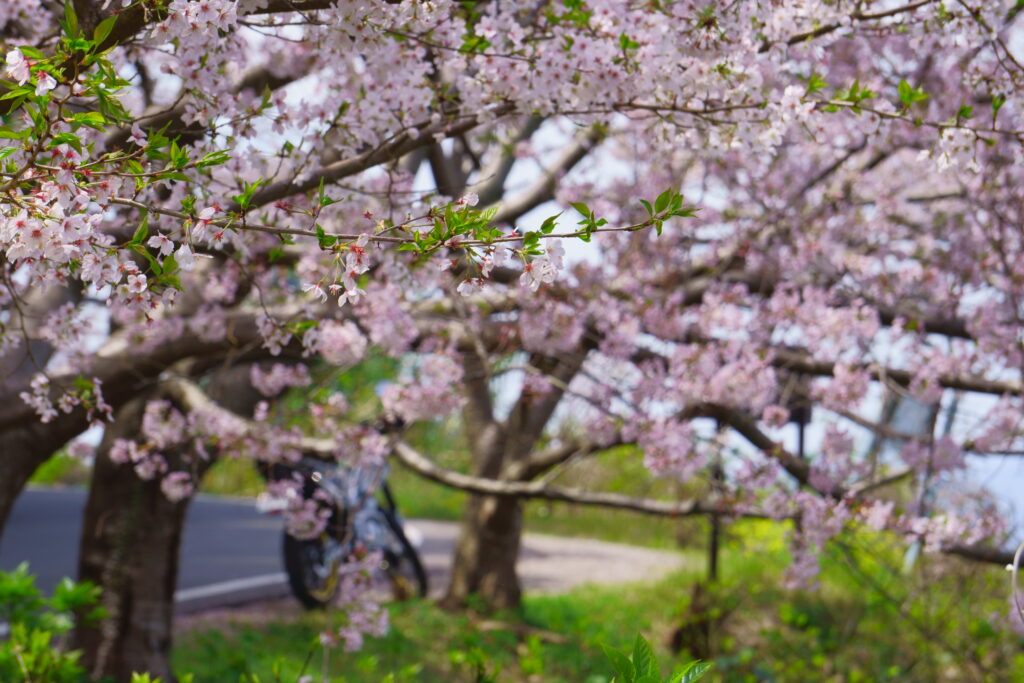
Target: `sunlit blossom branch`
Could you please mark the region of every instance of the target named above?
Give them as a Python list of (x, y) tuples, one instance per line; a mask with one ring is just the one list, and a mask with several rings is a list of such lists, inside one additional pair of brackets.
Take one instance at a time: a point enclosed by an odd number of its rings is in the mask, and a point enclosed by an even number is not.
[[(262, 232), (272, 234), (300, 236), (317, 239), (322, 236), (337, 238), (339, 241), (354, 242), (364, 239), (371, 243), (392, 244), (396, 245), (417, 243), (415, 236), (403, 237), (386, 234), (319, 232), (312, 230), (263, 224), (243, 223), (229, 218), (208, 220), (209, 225), (227, 229)], [(538, 235), (538, 239), (571, 239), (595, 233), (626, 232), (635, 232), (651, 227), (656, 219), (650, 219), (639, 223), (620, 226), (602, 227), (565, 232), (556, 232)], [(523, 235), (515, 233), (487, 240), (454, 237), (437, 246), (462, 249), (487, 247), (496, 244), (517, 243), (523, 240)], [(141, 210), (177, 218), (183, 221), (197, 221), (196, 216), (178, 211), (145, 204), (134, 200), (122, 197), (111, 197), (110, 203), (127, 206)], [(406, 232), (415, 232), (418, 226), (415, 220), (408, 223), (403, 223), (388, 229), (390, 231), (400, 230)], [(417, 220), (428, 221), (430, 217), (426, 216)]]
[(836, 107), (842, 109), (854, 111), (855, 113), (866, 112), (884, 119), (900, 121), (911, 124), (915, 127), (928, 127), (939, 131), (950, 130), (961, 130), (976, 134), (986, 133), (1016, 139), (1023, 135), (1024, 131), (1011, 129), (1000, 128), (993, 126), (973, 126), (966, 123), (961, 123), (958, 119), (952, 118), (948, 121), (937, 121), (919, 118), (900, 111), (887, 111), (866, 105), (862, 102), (854, 102), (832, 99), (816, 100), (812, 99), (819, 107)]

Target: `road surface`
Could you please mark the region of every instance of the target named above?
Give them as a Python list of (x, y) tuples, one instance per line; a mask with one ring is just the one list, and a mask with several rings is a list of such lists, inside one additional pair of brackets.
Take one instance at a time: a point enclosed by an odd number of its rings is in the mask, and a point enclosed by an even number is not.
[[(282, 519), (259, 512), (250, 500), (199, 496), (189, 507), (184, 535), (177, 596), (179, 614), (284, 596), (288, 591), (280, 553)], [(610, 583), (657, 579), (682, 565), (680, 554), (584, 539), (572, 539), (526, 534), (518, 568), (526, 591), (559, 592), (583, 583)], [(63, 576), (75, 576), (82, 510), (87, 496), (84, 489), (27, 489), (15, 505), (0, 542), (0, 569), (8, 570), (27, 560), (42, 589), (50, 590)], [(431, 590), (435, 595), (445, 587), (457, 530), (455, 523), (413, 519), (406, 524), (412, 528), (411, 537), (421, 536), (420, 553), (429, 575)]]

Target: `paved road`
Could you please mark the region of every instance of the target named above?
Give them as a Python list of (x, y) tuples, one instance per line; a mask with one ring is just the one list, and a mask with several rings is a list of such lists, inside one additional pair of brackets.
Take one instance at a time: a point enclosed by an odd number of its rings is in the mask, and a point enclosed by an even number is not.
[[(179, 613), (287, 595), (287, 587), (280, 556), (282, 520), (259, 512), (250, 501), (199, 496), (188, 509), (177, 595)], [(518, 568), (526, 590), (558, 592), (583, 583), (607, 583), (655, 579), (680, 566), (681, 557), (677, 554), (597, 541), (526, 534)], [(67, 489), (29, 489), (18, 499), (0, 541), (0, 569), (10, 569), (27, 560), (43, 589), (50, 590), (63, 576), (74, 576), (86, 491)], [(407, 523), (415, 530), (409, 536), (421, 536), (420, 553), (429, 576), (432, 593), (444, 589), (458, 526), (449, 522), (415, 520)]]

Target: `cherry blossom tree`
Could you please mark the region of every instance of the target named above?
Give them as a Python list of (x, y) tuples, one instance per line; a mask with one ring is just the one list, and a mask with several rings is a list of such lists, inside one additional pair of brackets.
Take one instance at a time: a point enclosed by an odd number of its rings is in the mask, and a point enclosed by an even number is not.
[[(277, 462), (307, 451), (340, 458), (397, 458), (427, 476), (473, 491), (448, 602), (478, 591), (500, 606), (519, 600), (514, 568), (523, 496), (577, 501), (671, 514), (792, 518), (793, 583), (813, 582), (818, 548), (842, 530), (857, 523), (901, 533), (931, 549), (1002, 562), (999, 516), (988, 502), (961, 494), (933, 506), (922, 493), (964, 467), (967, 454), (1019, 454), (1021, 405), (1020, 110), (1017, 3), (965, 0), (739, 3), (587, 1), (526, 3), (311, 0), (16, 0), (0, 8), (5, 59), (0, 158), (0, 365), (4, 378), (0, 417), (0, 525), (33, 469), (94, 424), (107, 426), (98, 471), (119, 473), (115, 484), (167, 499), (147, 509), (169, 524), (155, 541), (174, 551), (182, 511), (206, 462), (224, 451)], [(308, 379), (302, 364), (356, 365), (373, 347), (404, 362), (406, 371), (380, 397), (387, 418), (412, 422), (462, 410), (474, 457), (471, 475), (443, 471), (393, 433), (383, 436), (349, 424), (337, 397), (311, 406), (311, 434), (275, 424), (270, 396)], [(636, 444), (654, 474), (707, 483), (705, 498), (665, 503), (559, 488), (543, 475), (615, 444)], [(935, 406), (991, 395), (981, 416), (915, 435), (897, 435), (871, 411), (883, 388)], [(136, 663), (165, 672), (170, 609), (121, 621), (156, 636), (124, 640), (156, 652), (103, 660), (111, 641), (89, 645), (93, 671), (121, 677)], [(780, 431), (795, 408), (811, 404), (823, 421), (813, 458), (789, 448)], [(214, 373), (232, 365), (269, 399), (217, 404)], [(856, 429), (909, 438), (900, 453), (881, 459), (857, 444)], [(490, 381), (501, 373), (522, 379), (507, 417), (496, 409)], [(173, 587), (175, 568), (126, 563), (150, 581)], [(292, 527), (316, 533), (317, 512), (295, 509)], [(920, 494), (911, 502), (890, 493), (898, 481), (912, 481)], [(566, 253), (582, 242), (589, 260), (571, 265)], [(115, 501), (97, 480), (94, 499)]]

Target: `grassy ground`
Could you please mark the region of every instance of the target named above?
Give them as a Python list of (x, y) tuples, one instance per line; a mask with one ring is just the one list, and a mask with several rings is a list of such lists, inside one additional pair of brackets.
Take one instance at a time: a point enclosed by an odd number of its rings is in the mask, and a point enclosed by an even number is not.
[[(331, 652), (326, 662), (329, 681), (381, 681), (391, 673), (399, 681), (477, 681), (481, 666), (500, 681), (608, 681), (611, 672), (600, 646), (627, 647), (639, 631), (656, 644), (667, 668), (700, 656), (716, 662), (712, 681), (1024, 681), (1024, 640), (1005, 627), (1008, 585), (1004, 572), (958, 561), (931, 560), (904, 571), (899, 548), (880, 536), (850, 536), (826, 553), (820, 589), (808, 592), (788, 591), (780, 585), (786, 559), (780, 530), (760, 523), (733, 526), (731, 542), (723, 553), (721, 581), (708, 589), (701, 570), (685, 571), (657, 583), (622, 586), (585, 586), (560, 596), (529, 595), (520, 612), (486, 616), (447, 613), (424, 601), (391, 606), (392, 630), (357, 653)], [(322, 674), (323, 652), (312, 645), (330, 618), (321, 613), (307, 613), (259, 624), (231, 623), (193, 629), (179, 636), (174, 662), (179, 672), (195, 671), (198, 681), (228, 681), (252, 671), (263, 681), (275, 681), (274, 668), (279, 667), (282, 681), (295, 681), (308, 654), (313, 652), (307, 673)], [(673, 657), (666, 645), (675, 637), (686, 649)], [(710, 630), (709, 651), (703, 637)]]

